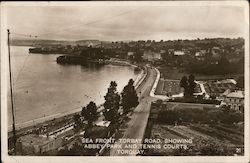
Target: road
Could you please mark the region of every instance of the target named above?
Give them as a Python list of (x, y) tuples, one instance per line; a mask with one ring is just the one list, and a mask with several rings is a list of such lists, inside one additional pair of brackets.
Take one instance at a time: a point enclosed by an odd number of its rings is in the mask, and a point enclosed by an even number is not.
[[(148, 74), (147, 76), (141, 85), (136, 90), (138, 94), (139, 98), (139, 104), (134, 110), (133, 114), (129, 117), (131, 119), (122, 126), (125, 126), (121, 128), (118, 133), (122, 131), (124, 131), (122, 134), (124, 135), (120, 137), (123, 139), (143, 139), (145, 129), (146, 129), (147, 122), (150, 110), (150, 108), (151, 102), (156, 100), (155, 98), (151, 97), (150, 96), (150, 92), (155, 81), (156, 77), (156, 73), (155, 69), (147, 68)], [(130, 156), (137, 155), (134, 153), (121, 153), (123, 152), (116, 150), (118, 149), (111, 149), (110, 154), (112, 156), (126, 156), (124, 155)], [(126, 145), (131, 144), (129, 143), (125, 143), (117, 141), (116, 141), (115, 145), (121, 145), (124, 150)], [(126, 148), (127, 152), (131, 150), (135, 151), (139, 150), (139, 149), (138, 145), (137, 148)], [(137, 143), (139, 144), (143, 143), (141, 141)]]

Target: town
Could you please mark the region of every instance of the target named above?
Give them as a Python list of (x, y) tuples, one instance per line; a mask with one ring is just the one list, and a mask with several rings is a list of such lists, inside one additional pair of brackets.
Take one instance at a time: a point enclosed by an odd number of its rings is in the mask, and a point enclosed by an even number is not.
[[(209, 38), (201, 39), (197, 38), (192, 40), (180, 40), (157, 41), (153, 40), (125, 41), (110, 42), (106, 41), (92, 40), (69, 42), (52, 41), (48, 43), (47, 41), (35, 40), (29, 42), (31, 56), (41, 54), (46, 55), (63, 54), (57, 58), (57, 64), (78, 64), (83, 66), (87, 64), (103, 64), (134, 65), (135, 69), (142, 72), (140, 80), (136, 81), (130, 79), (121, 93), (117, 92), (117, 81), (110, 81), (107, 93), (104, 97), (105, 102), (98, 107), (93, 100), (79, 112), (46, 121), (35, 126), (30, 126), (17, 131), (17, 141), (16, 145), (17, 155), (135, 155), (135, 153), (118, 152), (133, 141), (139, 139), (135, 144), (138, 144), (138, 149), (132, 149), (140, 151), (143, 144), (149, 144), (144, 140), (158, 139), (162, 140), (169, 139), (192, 139), (192, 143), (188, 150), (163, 148), (147, 149), (139, 155), (238, 155), (244, 154), (244, 38)], [(13, 153), (14, 141), (11, 133), (9, 133), (9, 154)], [(112, 140), (99, 142), (93, 147), (93, 140)], [(28, 44), (21, 41), (12, 44)], [(127, 139), (128, 141), (117, 141), (121, 139)], [(151, 144), (158, 144), (158, 141)], [(92, 142), (82, 140), (92, 140)], [(92, 148), (83, 148), (87, 146)], [(121, 149), (113, 148), (115, 146)]]

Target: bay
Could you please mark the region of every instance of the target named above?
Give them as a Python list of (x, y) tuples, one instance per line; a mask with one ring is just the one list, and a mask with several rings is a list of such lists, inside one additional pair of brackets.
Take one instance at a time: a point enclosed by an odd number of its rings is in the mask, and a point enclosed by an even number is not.
[[(140, 72), (135, 72), (133, 67), (127, 66), (122, 66), (106, 65), (102, 66), (92, 65), (85, 66), (77, 65), (61, 65), (56, 63), (56, 58), (62, 54), (52, 54), (48, 55), (42, 54), (34, 54), (27, 52), (30, 47), (16, 46), (11, 46), (11, 55), (13, 78), (13, 84), (14, 104), (16, 123), (21, 124), (38, 119), (73, 111), (74, 109), (78, 109), (92, 101), (96, 102), (96, 104), (100, 104), (104, 102), (104, 97), (111, 81), (116, 81), (118, 85), (117, 88), (120, 93), (123, 88), (128, 82), (130, 78), (136, 80)], [(10, 98), (8, 98), (8, 126), (10, 126), (12, 122), (11, 115)]]

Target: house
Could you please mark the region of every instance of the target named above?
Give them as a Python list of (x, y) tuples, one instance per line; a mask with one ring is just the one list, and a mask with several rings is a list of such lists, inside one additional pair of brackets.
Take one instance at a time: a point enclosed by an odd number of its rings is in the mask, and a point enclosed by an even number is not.
[(205, 56), (205, 53), (201, 52), (203, 51), (199, 51), (195, 53), (195, 57), (201, 57)]
[(130, 51), (126, 54), (129, 56), (133, 56), (135, 53), (136, 52), (132, 52)]
[(206, 54), (206, 50), (200, 50), (195, 53), (195, 57), (199, 60), (203, 60), (203, 62), (205, 58), (204, 58)]
[(160, 54), (162, 54), (166, 53), (166, 50), (160, 50)]
[[(242, 110), (244, 106), (244, 93), (243, 91), (235, 90), (235, 91), (228, 93), (230, 91), (227, 90), (227, 92), (228, 94), (225, 97), (224, 103), (232, 109), (236, 110), (237, 111), (242, 111)], [(225, 93), (226, 95), (226, 92)]]
[(150, 61), (154, 61), (161, 60), (161, 53), (152, 51), (150, 50), (146, 50), (148, 51), (144, 51), (142, 58), (145, 60)]
[(135, 52), (129, 51), (127, 53), (127, 58), (134, 58), (135, 54)]
[(177, 56), (181, 56), (185, 55), (184, 51), (174, 51), (174, 55)]

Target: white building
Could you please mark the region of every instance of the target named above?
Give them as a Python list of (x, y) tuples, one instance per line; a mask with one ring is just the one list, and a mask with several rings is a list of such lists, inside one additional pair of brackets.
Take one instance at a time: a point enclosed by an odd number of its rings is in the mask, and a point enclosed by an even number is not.
[(177, 56), (181, 56), (185, 55), (184, 51), (174, 51), (174, 55)]
[(225, 99), (224, 101), (226, 105), (230, 107), (230, 108), (235, 110), (237, 111), (241, 111), (241, 110), (244, 106), (244, 92), (242, 91), (234, 91), (232, 92), (231, 92), (227, 94)]

